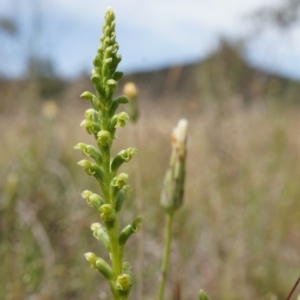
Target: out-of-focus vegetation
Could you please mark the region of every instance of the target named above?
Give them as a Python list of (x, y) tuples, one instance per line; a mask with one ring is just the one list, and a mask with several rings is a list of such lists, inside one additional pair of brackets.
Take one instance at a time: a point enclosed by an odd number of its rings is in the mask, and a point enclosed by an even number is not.
[(259, 24), (263, 25), (263, 28), (267, 24), (277, 28), (281, 30), (286, 30), (299, 24), (300, 0), (285, 0), (280, 2), (275, 6), (271, 7), (267, 7), (261, 8), (253, 14), (254, 20)]
[[(299, 82), (265, 74), (247, 66), (236, 50), (224, 42), (221, 50), (197, 65), (179, 66), (155, 72), (132, 75), (124, 79), (135, 81), (140, 90), (139, 103), (140, 118), (137, 129), (130, 125), (116, 141), (116, 151), (132, 144), (138, 131), (145, 221), (144, 225), (144, 299), (153, 299), (157, 287), (163, 236), (162, 228), (163, 212), (159, 205), (159, 196), (170, 153), (169, 134), (179, 118), (184, 117), (190, 121), (189, 132), (185, 205), (178, 214), (175, 226), (175, 240), (172, 246), (170, 277), (167, 299), (178, 299), (178, 290), (182, 292), (182, 299), (195, 299), (200, 287), (205, 289), (212, 299), (231, 300), (267, 300), (284, 299), (299, 275), (300, 221), (300, 153)], [(89, 142), (85, 132), (78, 126), (88, 105), (78, 95), (89, 88), (89, 80), (83, 77), (75, 82), (65, 82), (56, 77), (38, 76), (39, 80), (0, 80), (0, 117), (1, 135), (0, 161), (0, 255), (2, 262), (0, 269), (0, 300), (34, 299), (109, 299), (105, 282), (88, 268), (83, 255), (88, 250), (102, 255), (106, 252), (92, 239), (89, 227), (92, 219), (99, 219), (94, 211), (87, 208), (80, 195), (83, 188), (97, 191), (96, 180), (94, 185), (87, 176), (83, 175), (76, 163), (81, 157), (72, 147), (79, 141)], [(132, 200), (127, 202), (127, 222), (133, 213), (135, 195), (133, 190)], [(129, 262), (135, 259), (136, 239), (127, 253)], [(134, 185), (135, 169), (129, 169), (131, 184)]]

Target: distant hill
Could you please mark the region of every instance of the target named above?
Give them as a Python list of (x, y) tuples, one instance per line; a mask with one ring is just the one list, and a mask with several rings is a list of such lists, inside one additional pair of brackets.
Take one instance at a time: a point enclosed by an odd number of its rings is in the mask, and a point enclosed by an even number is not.
[[(241, 98), (246, 102), (250, 102), (254, 100), (270, 98), (286, 103), (300, 103), (300, 82), (275, 75), (269, 74), (249, 66), (242, 57), (238, 48), (227, 43), (223, 42), (218, 50), (205, 59), (196, 63), (184, 65), (178, 65), (154, 71), (137, 73), (126, 76), (122, 79), (123, 83), (127, 81), (134, 81), (143, 93), (147, 94), (148, 98), (155, 100), (158, 96), (167, 95), (179, 97), (208, 98), (220, 101), (236, 95)], [(88, 75), (83, 75), (75, 81), (68, 82), (57, 77), (42, 77), (37, 79), (34, 83), (39, 97), (43, 99), (47, 99), (51, 98), (62, 99), (71, 87), (77, 86), (87, 90), (91, 85)], [(2, 96), (22, 88), (30, 83), (28, 80), (9, 80), (0, 78), (0, 89)]]
[(242, 57), (239, 50), (224, 41), (218, 51), (212, 54), (204, 60), (188, 65), (179, 65), (154, 71), (137, 73), (126, 77), (125, 79), (136, 82), (136, 84), (144, 89), (149, 90), (155, 96), (165, 93), (188, 96), (198, 95), (203, 96), (209, 95), (221, 100), (232, 95), (237, 95), (243, 98), (247, 102), (253, 99), (262, 98), (269, 96), (287, 102), (300, 103), (300, 82), (272, 74), (250, 67)]

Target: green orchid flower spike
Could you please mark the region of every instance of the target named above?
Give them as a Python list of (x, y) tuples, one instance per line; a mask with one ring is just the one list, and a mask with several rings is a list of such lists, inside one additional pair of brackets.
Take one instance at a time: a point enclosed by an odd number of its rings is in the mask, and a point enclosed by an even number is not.
[(118, 82), (122, 77), (123, 73), (116, 70), (122, 57), (118, 54), (119, 47), (116, 41), (115, 26), (115, 17), (112, 8), (108, 8), (105, 15), (105, 22), (103, 28), (103, 34), (100, 41), (101, 43), (93, 62), (94, 68), (92, 72), (91, 80), (95, 89), (95, 94), (85, 91), (80, 97), (91, 102), (92, 108), (87, 110), (84, 115), (85, 119), (81, 122), (80, 126), (85, 128), (88, 133), (94, 136), (96, 146), (79, 143), (73, 148), (80, 150), (87, 159), (81, 160), (78, 164), (83, 167), (88, 175), (92, 176), (99, 182), (100, 194), (88, 190), (82, 191), (82, 196), (92, 208), (98, 212), (100, 222), (92, 224), (91, 228), (94, 237), (102, 243), (109, 252), (110, 263), (88, 251), (85, 256), (93, 270), (100, 272), (109, 284), (114, 300), (124, 300), (128, 299), (131, 287), (131, 274), (125, 266), (130, 265), (123, 261), (123, 249), (128, 238), (137, 231), (143, 218), (139, 216), (133, 219), (122, 231), (119, 227), (119, 215), (124, 202), (128, 199), (129, 186), (127, 182), (129, 176), (125, 173), (119, 173), (119, 168), (123, 163), (128, 162), (138, 150), (133, 148), (122, 150), (115, 157), (111, 157), (111, 149), (118, 130), (125, 126), (129, 117), (126, 112), (115, 113), (120, 105), (128, 103), (127, 96), (114, 97)]

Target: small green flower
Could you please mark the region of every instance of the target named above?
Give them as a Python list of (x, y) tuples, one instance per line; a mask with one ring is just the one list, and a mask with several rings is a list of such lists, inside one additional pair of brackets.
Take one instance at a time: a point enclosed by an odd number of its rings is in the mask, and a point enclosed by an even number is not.
[(78, 166), (79, 165), (84, 167), (87, 174), (91, 176), (94, 176), (100, 183), (104, 183), (105, 181), (105, 176), (103, 172), (99, 166), (98, 165), (87, 160), (82, 160), (78, 162)]
[(112, 143), (112, 138), (110, 132), (105, 130), (100, 130), (97, 135), (97, 141), (100, 145), (104, 147), (106, 146), (110, 146)]
[(101, 258), (98, 257), (95, 263), (95, 266), (98, 271), (108, 280), (111, 280), (113, 277), (113, 273), (112, 269), (106, 261)]
[(118, 189), (122, 189), (127, 183), (128, 179), (128, 174), (124, 173), (121, 173), (119, 174), (115, 177), (112, 179), (111, 185), (118, 188)]
[(118, 276), (116, 284), (116, 289), (120, 291), (129, 291), (132, 285), (131, 282), (131, 278), (129, 274), (122, 274)]
[(94, 253), (90, 252), (86, 253), (84, 255), (86, 259), (90, 264), (91, 268), (96, 271), (97, 270), (95, 265), (97, 258), (97, 257)]
[(115, 204), (115, 211), (118, 212), (120, 211), (125, 200), (127, 200), (129, 198), (129, 194), (130, 190), (131, 189), (129, 185), (125, 185), (122, 189), (118, 191), (118, 193), (116, 197)]
[(106, 228), (104, 227), (99, 223), (93, 223), (91, 226), (91, 230), (93, 231), (93, 235), (97, 240), (102, 241), (103, 244), (108, 251), (110, 251), (110, 239)]
[(116, 217), (115, 211), (114, 210), (110, 204), (105, 204), (100, 207), (100, 215), (102, 220), (107, 223), (111, 223), (115, 221)]
[(86, 199), (87, 203), (91, 206), (99, 210), (102, 205), (105, 204), (104, 200), (98, 195), (88, 190), (86, 190), (81, 193), (83, 194), (81, 194), (84, 199)]
[(137, 216), (130, 224), (126, 226), (125, 227), (122, 231), (119, 237), (119, 241), (118, 239), (120, 245), (123, 246), (131, 235), (134, 233), (138, 232), (140, 228), (140, 224), (143, 220), (143, 217), (141, 216)]
[(126, 112), (122, 112), (114, 116), (112, 120), (113, 122), (114, 123), (115, 123), (114, 127), (116, 128), (123, 127), (126, 125), (126, 121), (129, 120), (129, 116)]
[(97, 134), (100, 129), (99, 125), (98, 125), (94, 122), (90, 120), (86, 119), (81, 122), (80, 126), (86, 128), (86, 131), (90, 134)]
[(80, 95), (80, 96), (82, 99), (91, 100), (95, 97), (96, 97), (95, 95), (90, 92), (86, 91), (85, 92)]
[(82, 151), (83, 154), (87, 157), (91, 157), (99, 164), (103, 163), (102, 162), (102, 157), (100, 152), (93, 146), (82, 143), (78, 143), (75, 147), (74, 145), (74, 149), (78, 149)]
[(111, 164), (111, 168), (112, 172), (116, 172), (119, 168), (124, 162), (129, 162), (134, 154), (138, 153), (138, 150), (135, 148), (128, 148), (128, 149), (120, 151), (113, 160)]
[(85, 111), (85, 115), (84, 113), (86, 119), (92, 121), (94, 121), (96, 113), (97, 112), (93, 109), (89, 109)]

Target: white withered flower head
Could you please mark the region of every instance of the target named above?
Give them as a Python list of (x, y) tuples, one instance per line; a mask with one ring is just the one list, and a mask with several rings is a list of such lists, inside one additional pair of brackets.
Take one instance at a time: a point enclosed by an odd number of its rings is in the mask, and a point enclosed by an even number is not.
[(183, 201), (184, 192), (185, 170), (185, 164), (187, 151), (186, 150), (187, 131), (188, 123), (187, 119), (181, 119), (173, 130), (171, 136), (172, 148), (172, 152), (169, 167), (167, 171), (165, 176), (164, 183), (161, 196), (161, 204), (169, 213), (173, 213), (182, 205)]
[(184, 150), (187, 137), (187, 133), (188, 121), (185, 119), (180, 119), (178, 122), (177, 126), (173, 129), (171, 136), (172, 145), (177, 149), (181, 149)]

